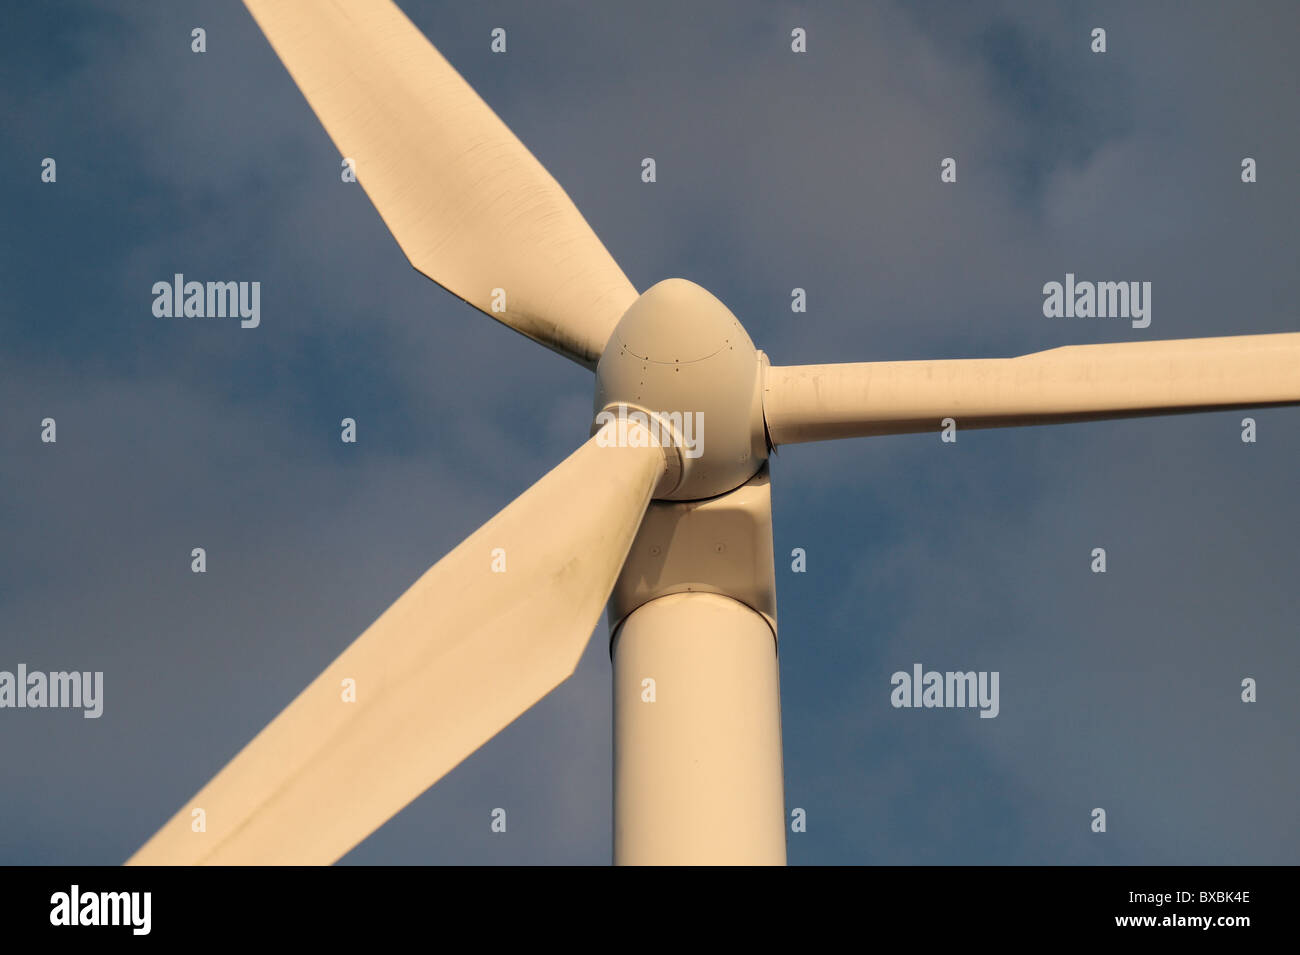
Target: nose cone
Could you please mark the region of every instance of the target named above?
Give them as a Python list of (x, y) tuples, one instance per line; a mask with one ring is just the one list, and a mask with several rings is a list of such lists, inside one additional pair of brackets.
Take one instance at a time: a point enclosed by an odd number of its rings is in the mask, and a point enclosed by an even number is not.
[(754, 347), (743, 327), (723, 303), (702, 287), (683, 279), (669, 279), (657, 283), (637, 299), (617, 325), (609, 344), (617, 344), (637, 359), (662, 364), (682, 364), (704, 360), (738, 344), (752, 352)]
[(684, 448), (682, 476), (677, 487), (662, 496), (679, 501), (715, 496), (739, 486), (755, 473), (767, 455), (761, 408), (762, 357), (740, 323), (721, 301), (697, 284), (681, 279), (668, 279), (653, 286), (637, 299), (617, 324), (597, 366), (596, 413), (620, 404), (695, 426), (689, 436), (696, 446)]

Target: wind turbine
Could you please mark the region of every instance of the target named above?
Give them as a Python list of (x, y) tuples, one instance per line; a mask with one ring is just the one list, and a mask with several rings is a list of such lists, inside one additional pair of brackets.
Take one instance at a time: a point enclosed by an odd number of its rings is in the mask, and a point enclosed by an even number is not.
[[(725, 305), (697, 284), (670, 278), (638, 294), (558, 184), (391, 0), (244, 0), (415, 269), (489, 316), (595, 372), (592, 438), (424, 574), (128, 861), (133, 864), (333, 863), (570, 675), (608, 601), (613, 665), (615, 863), (784, 863), (785, 854), (774, 568), (767, 455), (780, 444), (937, 430), (946, 417), (965, 430), (1300, 403), (1300, 333), (1075, 346), (1006, 359), (772, 366)], [(205, 832), (191, 827), (194, 808), (205, 810)], [(344, 702), (339, 687), (354, 680), (355, 702)]]

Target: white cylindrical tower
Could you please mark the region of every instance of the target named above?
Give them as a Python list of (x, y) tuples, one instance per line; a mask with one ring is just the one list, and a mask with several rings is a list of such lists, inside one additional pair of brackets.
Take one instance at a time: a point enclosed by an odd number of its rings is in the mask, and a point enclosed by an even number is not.
[(784, 864), (786, 857), (778, 667), (774, 634), (766, 618), (745, 604), (719, 594), (692, 592), (657, 597), (632, 612), (617, 631), (613, 645), (614, 758), (614, 863), (619, 864)]

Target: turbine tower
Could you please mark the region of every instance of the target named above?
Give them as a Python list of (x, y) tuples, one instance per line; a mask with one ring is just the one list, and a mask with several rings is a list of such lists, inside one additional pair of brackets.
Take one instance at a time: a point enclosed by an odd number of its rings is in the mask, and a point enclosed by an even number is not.
[[(570, 675), (607, 603), (612, 636), (615, 863), (784, 863), (785, 855), (774, 565), (767, 457), (773, 447), (798, 442), (934, 431), (949, 417), (965, 430), (1300, 403), (1300, 333), (1065, 347), (1009, 359), (772, 366), (725, 304), (694, 283), (670, 278), (639, 294), (555, 180), (391, 0), (244, 0), (414, 268), (484, 313), (596, 373), (591, 438), (424, 574), (128, 861), (134, 864), (329, 864), (341, 857)], [(355, 680), (356, 703), (339, 702), (343, 680)], [(190, 829), (195, 806), (206, 810), (206, 832)], [(504, 552), (505, 573), (491, 565)]]

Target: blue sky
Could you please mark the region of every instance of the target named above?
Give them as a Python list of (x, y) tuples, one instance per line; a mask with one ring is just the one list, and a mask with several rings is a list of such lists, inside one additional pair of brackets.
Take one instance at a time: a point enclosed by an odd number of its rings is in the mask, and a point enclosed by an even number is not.
[[(0, 668), (104, 670), (105, 713), (0, 710), (0, 862), (115, 864), (125, 859), (429, 565), (567, 455), (588, 434), (592, 375), (482, 316), (412, 271), (359, 187), (339, 182), (339, 155), (241, 4), (66, 1), (16, 7), (0, 40), (3, 243), (0, 308)], [(432, 3), (399, 4), (560, 181), (639, 290), (676, 275), (710, 288), (776, 363), (1005, 356), (1074, 343), (1297, 331), (1295, 8), (1287, 4), (1052, 4)], [(1242, 444), (1239, 412), (961, 434), (955, 446), (926, 434), (783, 448), (772, 462), (787, 807), (806, 809), (809, 831), (788, 838), (791, 863), (1294, 863), (1300, 854), (1296, 541), (1300, 408), (1257, 411), (1258, 442)], [(610, 851), (609, 658), (603, 621), (573, 677), (345, 858), (352, 863), (607, 863)], [(174, 275), (261, 282), (261, 327), (154, 318), (150, 287)], [(919, 661), (928, 668), (1000, 671), (1000, 715), (890, 707), (890, 675)], [(1153, 324), (1044, 318), (1041, 286), (1065, 277), (1153, 282)], [(357, 445), (338, 442), (342, 417), (358, 420)], [(957, 158), (958, 183), (939, 183), (939, 160)], [(1259, 182), (1240, 183), (1241, 157), (1258, 159)], [(792, 27), (808, 29), (808, 54), (789, 52)], [(508, 54), (489, 53), (489, 32), (507, 28)], [(492, 808), (508, 808), (508, 833), (489, 832)], [(208, 574), (189, 573), (194, 546), (207, 548)], [(1108, 549), (1108, 573), (1088, 571), (1095, 546)], [(1088, 51), (1094, 26), (1107, 29), (1108, 53)], [(794, 286), (808, 289), (808, 313), (789, 311)], [(38, 440), (45, 416), (58, 420), (57, 445)], [(1240, 702), (1242, 678), (1258, 679), (1258, 703)], [(808, 573), (789, 572), (793, 547), (808, 551)], [(642, 157), (656, 157), (658, 182), (640, 182)], [(207, 29), (207, 53), (190, 52), (192, 27)], [(1092, 808), (1107, 809), (1108, 832), (1089, 831)], [(57, 159), (57, 183), (39, 181), (45, 156)]]

